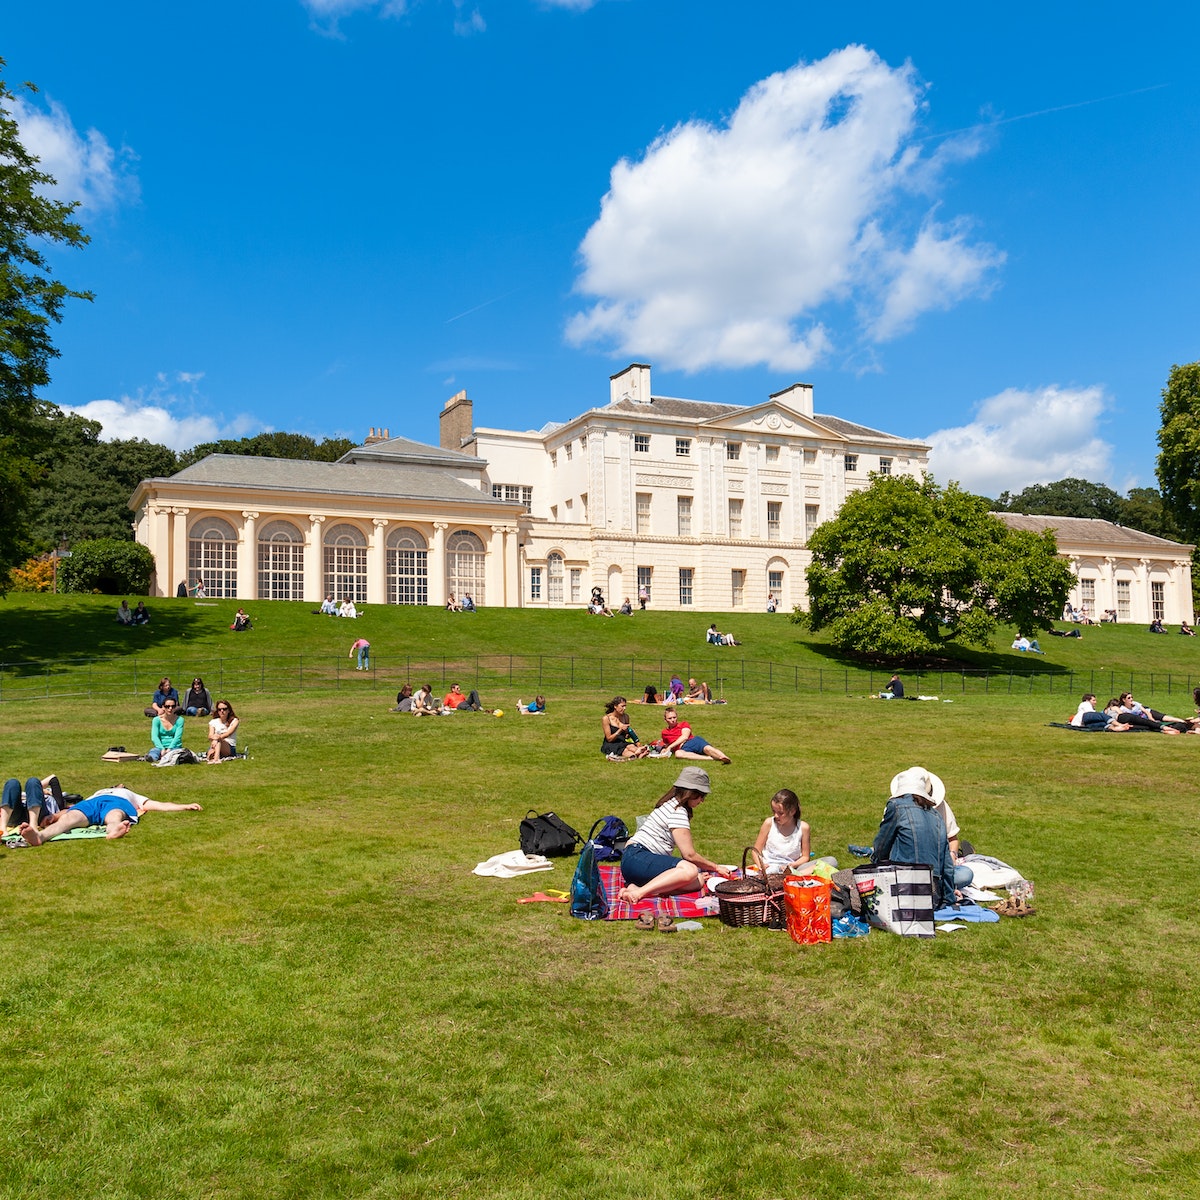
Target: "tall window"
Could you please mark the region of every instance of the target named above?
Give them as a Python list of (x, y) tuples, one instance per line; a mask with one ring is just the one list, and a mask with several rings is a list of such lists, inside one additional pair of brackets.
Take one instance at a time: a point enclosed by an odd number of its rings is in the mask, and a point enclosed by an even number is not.
[(816, 466), (817, 454), (816, 450), (810, 449), (803, 449), (803, 465), (807, 468)]
[(768, 463), (778, 463), (780, 456), (780, 447), (777, 445), (767, 445), (765, 448), (765, 461)]
[(399, 605), (428, 605), (428, 557), (426, 537), (413, 528), (401, 527), (391, 531), (387, 539), (387, 595), (388, 603)]
[(538, 566), (534, 566), (530, 568), (530, 600), (540, 600), (542, 593), (542, 567)]
[(259, 529), (257, 553), (258, 586), (257, 594), (260, 599), (304, 600), (304, 538), (299, 529), (285, 521), (274, 521)]
[(1131, 582), (1127, 580), (1116, 580), (1117, 618), (1122, 621), (1128, 621), (1131, 617)]
[(690, 537), (692, 530), (692, 496), (678, 496), (677, 501), (677, 532), (679, 537)]
[(768, 501), (767, 506), (767, 536), (769, 540), (779, 540), (781, 536), (781, 519), (782, 503), (777, 501)]
[(651, 531), (651, 493), (636, 493), (636, 533), (640, 535), (649, 535)]
[(820, 522), (820, 508), (816, 505), (805, 505), (805, 533), (806, 541), (811, 539)]
[(558, 605), (563, 604), (563, 591), (564, 573), (563, 556), (555, 551), (548, 556), (547, 565), (547, 599), (549, 604)]
[(326, 594), (332, 593), (338, 601), (348, 598), (356, 604), (365, 603), (367, 596), (367, 537), (357, 527), (347, 524), (330, 527), (325, 536), (323, 549), (324, 555), (324, 587)]
[(571, 603), (582, 603), (582, 568), (571, 568), (569, 573), (570, 589), (570, 599)]
[(635, 434), (633, 441), (633, 449), (635, 453), (644, 453), (648, 454), (650, 451), (650, 435), (646, 434)]
[(782, 597), (784, 574), (782, 570), (772, 570), (768, 572), (768, 590), (775, 596), (776, 600), (781, 602)]
[(686, 457), (690, 456), (691, 438), (675, 438), (676, 455), (682, 457)]
[(643, 586), (646, 590), (648, 600), (652, 594), (652, 574), (653, 568), (648, 566), (639, 566), (637, 569), (637, 577), (639, 597)]
[(571, 461), (573, 457), (573, 447), (572, 442), (568, 441), (564, 446), (567, 461)]
[(732, 573), (731, 602), (733, 607), (741, 607), (744, 603), (744, 595), (746, 572), (744, 569), (733, 569)]
[(1165, 588), (1163, 583), (1151, 581), (1151, 597), (1152, 619), (1162, 621), (1165, 616)]
[(470, 595), (477, 605), (485, 603), (485, 553), (482, 541), (475, 533), (465, 530), (457, 530), (448, 537), (446, 555), (446, 588), (460, 600), (464, 593)]
[(232, 525), (220, 518), (210, 517), (198, 520), (192, 527), (189, 539), (188, 564), (192, 584), (198, 578), (203, 578), (207, 595), (211, 598), (233, 598), (237, 596), (237, 534)]
[(728, 502), (728, 514), (729, 534), (730, 538), (740, 538), (742, 534), (743, 500), (739, 498), (731, 498)]
[(1095, 579), (1091, 577), (1082, 577), (1079, 581), (1081, 607), (1086, 606), (1089, 616), (1095, 616)]
[(681, 606), (692, 606), (693, 600), (694, 568), (679, 568), (679, 602)]
[(848, 473), (857, 471), (858, 461), (858, 454), (846, 454), (844, 457), (844, 470)]
[(741, 452), (741, 443), (737, 442), (727, 442), (726, 447), (726, 455), (727, 461), (736, 461), (740, 460)]
[(879, 461), (879, 474), (887, 476), (892, 474), (892, 467), (893, 459), (881, 457)]

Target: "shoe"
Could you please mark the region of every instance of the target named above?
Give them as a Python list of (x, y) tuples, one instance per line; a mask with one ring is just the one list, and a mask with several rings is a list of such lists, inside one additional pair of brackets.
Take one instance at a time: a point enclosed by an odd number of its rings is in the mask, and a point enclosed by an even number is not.
[(673, 933), (677, 932), (673, 917), (666, 915), (661, 915), (654, 918), (654, 927), (658, 932), (665, 933)]
[(612, 754), (607, 754), (607, 760), (611, 762), (619, 762), (623, 761), (622, 755)]
[(653, 931), (656, 927), (656, 921), (653, 913), (642, 913), (637, 918), (635, 924), (636, 928), (643, 931)]
[(862, 858), (868, 858), (872, 856), (873, 852), (873, 848), (868, 846), (849, 844), (847, 848), (852, 855)]
[(57, 802), (61, 805), (63, 801), (63, 794), (60, 782), (56, 774), (49, 777), (47, 782), (51, 793)]

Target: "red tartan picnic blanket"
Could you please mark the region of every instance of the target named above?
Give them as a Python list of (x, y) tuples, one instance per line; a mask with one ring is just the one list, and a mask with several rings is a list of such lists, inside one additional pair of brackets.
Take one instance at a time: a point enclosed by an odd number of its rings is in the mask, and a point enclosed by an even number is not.
[(717, 915), (715, 907), (701, 907), (702, 893), (696, 892), (644, 899), (633, 905), (618, 899), (618, 894), (624, 883), (619, 862), (601, 862), (598, 866), (606, 900), (609, 906), (608, 920), (633, 920), (643, 913), (684, 918), (712, 917)]

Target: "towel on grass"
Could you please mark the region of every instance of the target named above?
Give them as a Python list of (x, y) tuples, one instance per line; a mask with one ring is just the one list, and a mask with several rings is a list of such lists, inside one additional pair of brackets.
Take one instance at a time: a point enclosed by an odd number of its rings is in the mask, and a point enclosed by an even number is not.
[(619, 890), (625, 885), (619, 862), (603, 862), (598, 864), (601, 881), (609, 908), (608, 920), (632, 920), (645, 913), (683, 918), (710, 917), (717, 915), (718, 909), (715, 897), (703, 897), (700, 891), (645, 899), (633, 904), (618, 899)]
[(957, 921), (977, 923), (998, 923), (1000, 919), (999, 915), (991, 910), (977, 905), (964, 902), (957, 908), (950, 906), (937, 909), (934, 914), (934, 922), (948, 922)]
[(520, 849), (493, 856), (475, 867), (473, 873), (480, 876), (511, 879), (534, 872), (553, 870), (553, 864), (542, 855), (526, 855)]

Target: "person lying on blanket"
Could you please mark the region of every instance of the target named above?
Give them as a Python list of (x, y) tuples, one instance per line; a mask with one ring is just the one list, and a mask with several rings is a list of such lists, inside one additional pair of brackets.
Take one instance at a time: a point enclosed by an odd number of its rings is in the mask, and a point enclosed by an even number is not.
[[(711, 786), (707, 772), (697, 767), (684, 767), (674, 784), (657, 802), (651, 815), (629, 841), (621, 859), (621, 872), (627, 884), (619, 891), (619, 899), (635, 903), (646, 897), (692, 892), (697, 891), (710, 873), (730, 874), (734, 868), (719, 865), (703, 856), (695, 849), (691, 834), (690, 821), (695, 808), (709, 797)], [(679, 849), (681, 858), (674, 857), (674, 849)]]
[(67, 809), (40, 831), (27, 822), (18, 827), (20, 834), (29, 846), (39, 846), (68, 831), (93, 826), (104, 827), (107, 840), (123, 837), (147, 811), (175, 812), (182, 811), (202, 811), (202, 806), (197, 803), (183, 805), (156, 801), (132, 791), (123, 784), (101, 790)]

